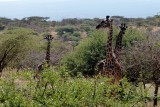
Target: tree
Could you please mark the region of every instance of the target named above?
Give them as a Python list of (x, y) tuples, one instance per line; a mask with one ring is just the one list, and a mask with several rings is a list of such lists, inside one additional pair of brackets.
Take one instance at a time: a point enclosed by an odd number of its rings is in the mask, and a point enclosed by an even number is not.
[(104, 58), (105, 54), (105, 48), (104, 50), (105, 45), (106, 37), (104, 33), (105, 32), (97, 32), (99, 31), (92, 33), (92, 37), (81, 41), (79, 45), (75, 48), (74, 52), (70, 53), (64, 57), (62, 61), (60, 62), (65, 65), (66, 65), (69, 70), (76, 74), (78, 72), (82, 72), (83, 74), (87, 74), (91, 75), (95, 74), (94, 69), (94, 67), (98, 61)]
[[(67, 66), (69, 70), (75, 73), (80, 72), (84, 73), (82, 74), (93, 75), (97, 73), (95, 69), (95, 64), (96, 66), (97, 62), (105, 58), (106, 49), (105, 46), (106, 46), (107, 32), (99, 31), (94, 31), (90, 36), (90, 37), (85, 39), (81, 41), (80, 42), (78, 46), (76, 47), (72, 53), (70, 53), (63, 58), (62, 63), (63, 64)], [(141, 40), (145, 38), (145, 35), (142, 33), (134, 29), (130, 28), (128, 28), (124, 37), (123, 42), (123, 46), (126, 48), (130, 48), (132, 45), (133, 41), (137, 41)], [(114, 28), (113, 39), (115, 40), (116, 37), (118, 33), (118, 29)]]
[(57, 34), (61, 37), (62, 37), (62, 35), (66, 33), (70, 33), (73, 34), (73, 33), (76, 29), (72, 26), (64, 26), (62, 27), (58, 27), (56, 30)]
[(86, 24), (81, 24), (80, 29), (83, 31), (89, 32), (91, 30), (90, 26), (89, 26)]
[(154, 106), (157, 106), (158, 86), (159, 88), (160, 80), (160, 56), (159, 58), (160, 52), (160, 36), (158, 35), (151, 34), (144, 40), (140, 42), (136, 42), (132, 48), (127, 51), (126, 52), (126, 57), (125, 55), (126, 60), (126, 64), (124, 65), (128, 65), (126, 68), (127, 72), (126, 73), (128, 78), (131, 82), (135, 82), (135, 81), (139, 82), (143, 82), (144, 84), (144, 89), (146, 83), (153, 83), (155, 84), (154, 101)]
[(23, 40), (21, 39), (24, 39), (22, 36), (21, 37), (17, 37), (12, 39), (9, 39), (2, 43), (1, 47), (0, 45), (0, 51), (1, 49), (0, 54), (0, 73), (2, 73), (2, 71), (4, 68), (5, 67), (6, 67), (8, 63), (16, 58), (17, 58), (17, 57), (22, 50), (21, 51), (23, 44), (22, 46)]
[(3, 17), (1, 17), (0, 20), (0, 24), (2, 25), (6, 25), (13, 20)]
[(19, 60), (23, 59), (30, 48), (28, 45), (31, 45), (31, 42), (29, 41), (31, 36), (28, 35), (31, 34), (32, 34), (29, 30), (25, 29), (15, 29), (13, 30), (9, 30), (4, 33), (5, 34), (0, 35), (2, 39), (0, 42), (0, 77), (2, 73), (2, 72), (5, 67), (9, 65), (11, 66), (18, 62)]
[(62, 26), (67, 25), (76, 25), (82, 23), (82, 20), (81, 19), (73, 18), (66, 18), (68, 19), (64, 19), (61, 21), (61, 25), (64, 25)]

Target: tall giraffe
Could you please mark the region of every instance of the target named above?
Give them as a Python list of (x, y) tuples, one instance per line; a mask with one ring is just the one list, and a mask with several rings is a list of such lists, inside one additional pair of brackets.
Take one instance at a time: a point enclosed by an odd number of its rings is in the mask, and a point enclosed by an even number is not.
[[(100, 70), (101, 76), (102, 75), (109, 77), (113, 77), (113, 82), (119, 82), (119, 81), (121, 78), (122, 77), (121, 72), (122, 72), (121, 67), (113, 51), (112, 45), (112, 41), (113, 31), (112, 24), (113, 20), (108, 18), (110, 17), (108, 16), (107, 16), (105, 21), (102, 21), (98, 26), (97, 24), (96, 29), (105, 28), (109, 28), (109, 34), (107, 42), (106, 51), (106, 58), (104, 62), (103, 63), (99, 63), (102, 65), (98, 65), (98, 70)], [(99, 68), (100, 66), (100, 69)]]
[[(116, 57), (118, 61), (120, 61), (119, 56), (120, 52), (122, 49), (122, 41), (123, 35), (124, 35), (127, 28), (127, 26), (126, 25), (122, 23), (120, 27), (119, 25), (120, 31), (117, 37), (116, 42), (115, 48), (114, 51)], [(99, 62), (100, 67), (101, 66), (104, 65), (104, 64), (106, 60), (104, 59), (100, 61)]]
[[(96, 29), (107, 28), (109, 28), (110, 27), (109, 16), (106, 16), (106, 20), (101, 21), (101, 23), (96, 26)], [(96, 66), (98, 69), (98, 70), (102, 75), (104, 68), (104, 67), (106, 63), (106, 59), (102, 59), (104, 60), (99, 61)], [(108, 38), (108, 40), (109, 40), (109, 39)]]
[(118, 61), (120, 61), (119, 56), (120, 52), (122, 49), (122, 41), (123, 35), (124, 35), (127, 28), (127, 26), (126, 25), (122, 23), (120, 27), (119, 25), (120, 31), (118, 35), (116, 40), (116, 44), (115, 47), (114, 52)]
[(48, 67), (50, 67), (50, 48), (51, 42), (53, 39), (52, 35), (46, 35), (44, 39), (46, 39), (48, 43), (47, 46), (46, 56), (45, 59), (47, 63)]
[[(52, 35), (47, 35), (43, 38), (47, 40), (48, 44), (47, 43), (47, 48), (45, 60), (47, 64), (48, 67), (50, 67), (50, 50), (51, 42), (53, 39)], [(37, 71), (34, 77), (35, 78), (39, 78), (39, 72), (40, 74), (43, 69), (43, 67), (45, 63), (44, 62), (38, 65), (38, 73)]]

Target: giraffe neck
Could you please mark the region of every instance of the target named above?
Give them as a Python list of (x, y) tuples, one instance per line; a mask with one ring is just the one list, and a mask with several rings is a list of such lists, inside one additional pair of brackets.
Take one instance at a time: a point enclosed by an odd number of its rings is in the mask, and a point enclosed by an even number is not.
[(111, 58), (112, 52), (112, 39), (113, 33), (112, 22), (109, 23), (111, 23), (110, 26), (109, 30), (109, 34), (107, 42), (107, 46), (106, 49), (107, 47), (106, 52), (106, 58), (107, 60), (110, 56)]
[(123, 35), (124, 35), (122, 31), (120, 31), (118, 36), (117, 36), (115, 49), (114, 52), (116, 56), (117, 59), (119, 59), (119, 53), (122, 49), (122, 41)]
[(46, 54), (46, 55), (45, 59), (48, 65), (49, 68), (50, 64), (50, 47), (51, 41), (48, 41), (47, 49)]

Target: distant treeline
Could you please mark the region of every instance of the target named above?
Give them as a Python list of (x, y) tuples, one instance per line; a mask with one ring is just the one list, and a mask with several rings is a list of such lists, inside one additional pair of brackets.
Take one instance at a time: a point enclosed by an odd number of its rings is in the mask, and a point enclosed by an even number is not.
[[(10, 27), (13, 26), (24, 27), (29, 26), (27, 27), (39, 26), (43, 27), (52, 26), (54, 27), (55, 26), (74, 25), (78, 25), (85, 24), (93, 26), (100, 22), (103, 19), (97, 18), (91, 19), (85, 18), (81, 19), (75, 18), (67, 18), (60, 21), (50, 20), (49, 21), (49, 17), (32, 16), (30, 17), (28, 17), (20, 19), (11, 19), (3, 17), (0, 18), (0, 23), (1, 27), (3, 25)], [(137, 26), (160, 26), (160, 15), (155, 15), (155, 16), (144, 18), (126, 18), (123, 16), (112, 16), (112, 17), (115, 21), (114, 20), (115, 24), (119, 24), (120, 22), (124, 22), (130, 25)]]

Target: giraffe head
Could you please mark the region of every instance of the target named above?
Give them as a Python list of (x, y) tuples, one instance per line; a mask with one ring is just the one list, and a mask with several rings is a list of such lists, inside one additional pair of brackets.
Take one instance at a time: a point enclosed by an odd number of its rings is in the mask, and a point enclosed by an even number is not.
[(120, 28), (122, 33), (125, 34), (125, 30), (126, 30), (128, 26), (125, 25), (127, 24), (122, 23), (121, 26), (118, 27)]
[(108, 18), (111, 16), (106, 16), (106, 19), (102, 21), (101, 22), (101, 23), (96, 26), (96, 29), (105, 28), (109, 27), (107, 28), (109, 28), (111, 24), (110, 22), (114, 21), (113, 20)]
[(53, 35), (48, 34), (50, 35), (47, 35), (43, 38), (46, 39), (48, 41), (53, 41), (51, 40), (55, 38), (51, 36)]

